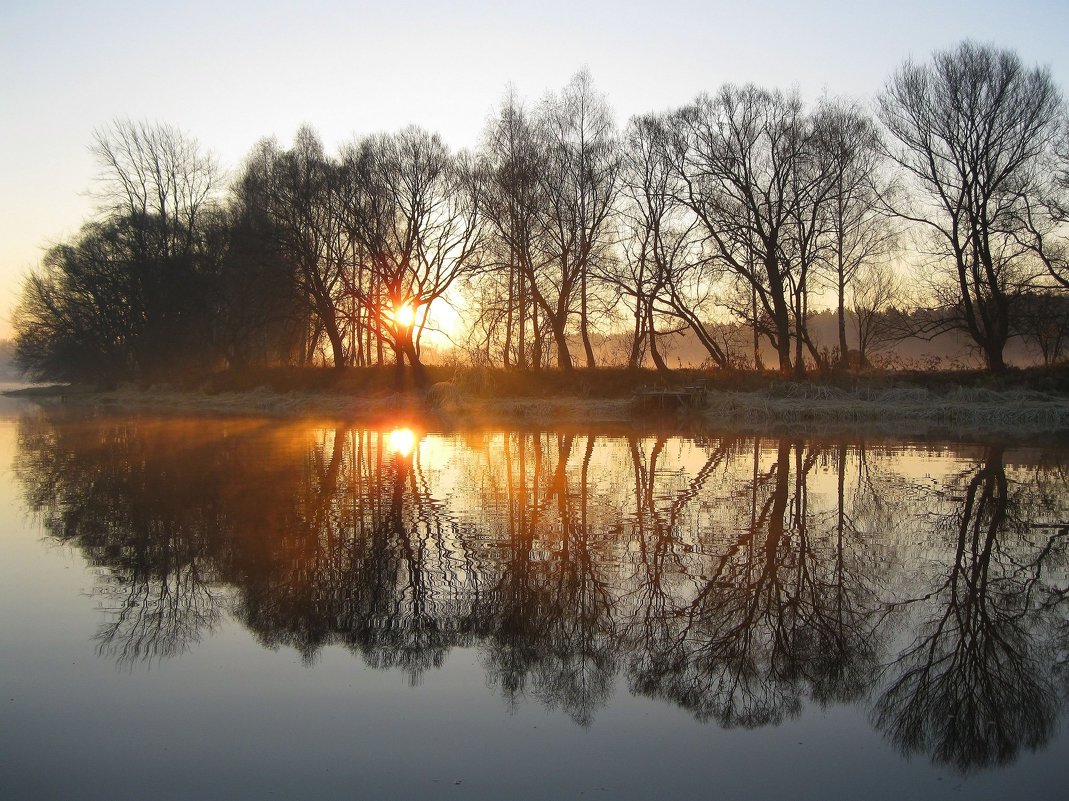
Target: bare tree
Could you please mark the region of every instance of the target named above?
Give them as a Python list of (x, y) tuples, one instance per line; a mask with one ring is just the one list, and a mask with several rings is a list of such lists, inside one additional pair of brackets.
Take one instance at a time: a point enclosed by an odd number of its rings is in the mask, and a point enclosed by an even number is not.
[(343, 287), (342, 279), (347, 266), (343, 235), (344, 218), (334, 196), (337, 167), (326, 155), (318, 135), (311, 128), (303, 127), (295, 134), (293, 146), (284, 151), (271, 139), (258, 144), (246, 167), (242, 182), (256, 185), (255, 194), (251, 189), (247, 194), (263, 203), (271, 224), (269, 230), (275, 238), (275, 244), (293, 268), (303, 301), (307, 306), (312, 325), (307, 341), (306, 356), (314, 353), (324, 335), (329, 342), (334, 366), (340, 369), (348, 363), (347, 345), (344, 338), (338, 306)]
[(573, 367), (565, 333), (574, 302), (578, 302), (579, 328), (588, 367), (594, 367), (595, 361), (590, 335), (591, 299), (590, 275), (599, 260), (605, 258), (612, 239), (609, 224), (615, 194), (618, 188), (619, 163), (614, 122), (605, 98), (595, 92), (589, 72), (583, 71), (575, 76), (560, 96), (547, 99), (540, 117), (540, 132), (545, 153), (545, 168), (541, 175), (546, 202), (542, 223), (541, 247), (546, 261), (535, 284), (535, 298), (549, 319), (558, 353), (558, 365), (566, 370)]
[[(703, 96), (675, 116), (676, 136), (673, 155), (681, 183), (680, 198), (699, 217), (709, 248), (720, 263), (751, 287), (761, 313), (751, 317), (770, 321), (765, 333), (776, 347), (781, 371), (791, 372), (792, 316), (796, 315), (792, 292), (804, 291), (804, 275), (796, 270), (810, 258), (797, 247), (792, 255), (788, 241), (799, 233), (799, 222), (807, 212), (799, 204), (806, 201), (812, 177), (798, 177), (809, 144), (799, 98), (751, 86), (725, 86), (714, 96)], [(804, 325), (804, 319), (795, 319), (795, 326)]]
[[(726, 366), (727, 357), (701, 318), (709, 309), (706, 300), (718, 277), (702, 250), (697, 217), (674, 198), (678, 191), (677, 180), (664, 141), (668, 133), (664, 119), (654, 114), (632, 118), (628, 125), (622, 154), (623, 170), (620, 210), (622, 241), (622, 258), (609, 264), (600, 274), (601, 278), (617, 287), (631, 308), (633, 327), (630, 337), (629, 366), (638, 366), (647, 348), (657, 370), (668, 369), (660, 346), (657, 337), (690, 328), (718, 366)], [(658, 323), (669, 328), (658, 331)]]
[(41, 266), (26, 280), (14, 319), (18, 363), (31, 374), (44, 378), (111, 382), (119, 378), (210, 364), (211, 291), (219, 259), (217, 187), (220, 173), (213, 157), (192, 138), (171, 126), (119, 120), (96, 132), (92, 149), (101, 170), (93, 192), (99, 204), (99, 219), (84, 226), (72, 242), (50, 248)]
[(816, 110), (821, 134), (820, 144), (830, 159), (831, 190), (826, 210), (828, 245), (825, 257), (836, 296), (839, 360), (845, 366), (849, 348), (847, 337), (847, 288), (859, 270), (888, 257), (896, 245), (895, 233), (882, 206), (892, 189), (882, 173), (879, 132), (869, 114), (855, 103), (825, 100)]
[(1036, 186), (1036, 163), (1054, 140), (1060, 105), (1059, 94), (1048, 70), (1026, 68), (1015, 53), (965, 41), (952, 50), (937, 52), (926, 65), (908, 61), (895, 73), (878, 102), (879, 116), (893, 140), (888, 153), (910, 178), (921, 200), (919, 207), (897, 207), (898, 214), (928, 230), (942, 281), (936, 280), (946, 328), (962, 329), (970, 335), (991, 370), (1004, 369), (1003, 349), (1012, 332), (1012, 303), (1034, 274), (1029, 249), (1020, 243), (1023, 202)]
[[(530, 349), (534, 366), (541, 366), (543, 330), (549, 333), (560, 369), (574, 367), (569, 336), (578, 333), (589, 367), (596, 362), (591, 334), (600, 299), (594, 276), (611, 261), (615, 236), (611, 228), (614, 198), (618, 190), (620, 168), (615, 125), (605, 98), (596, 92), (588, 72), (577, 74), (559, 96), (548, 96), (535, 114), (529, 114), (510, 91), (497, 118), (492, 121), (485, 132), (479, 160), (479, 188), (489, 235), (489, 265), (507, 274), (507, 298), (502, 321), (505, 362), (526, 366)], [(571, 325), (578, 316), (578, 331)], [(528, 347), (528, 325), (532, 338)]]
[(110, 383), (136, 369), (134, 349), (142, 323), (136, 306), (132, 304), (131, 279), (124, 236), (114, 225), (91, 224), (84, 226), (76, 242), (55, 246), (46, 253), (42, 265), (28, 276), (23, 285), (12, 320), (15, 331), (15, 364), (34, 379), (84, 381)]
[[(897, 319), (890, 315), (902, 296), (901, 282), (893, 267), (883, 262), (863, 266), (853, 275), (851, 313), (857, 326), (858, 344), (858, 367), (866, 367), (871, 353), (888, 345), (899, 337), (899, 330), (895, 323)], [(844, 354), (849, 357), (849, 350)]]
[(437, 135), (412, 126), (394, 134), (369, 137), (348, 151), (351, 211), (348, 226), (356, 260), (362, 260), (382, 292), (369, 297), (367, 285), (353, 283), (350, 290), (361, 295), (365, 304), (375, 305), (389, 342), (398, 355), (398, 364), (406, 357), (421, 380), (420, 339), (428, 323), (431, 304), (441, 299), (459, 277), (471, 273), (478, 265), (481, 242), (474, 163), (467, 154), (453, 155)]
[(227, 242), (214, 292), (213, 314), (215, 318), (213, 330), (217, 348), (232, 366), (302, 363), (308, 351), (307, 340), (312, 317), (296, 269), (280, 244), (282, 237), (270, 213), (265, 193), (270, 190), (270, 163), (277, 153), (273, 145), (262, 143), (253, 150), (233, 187), (224, 226)]
[(166, 257), (188, 252), (194, 247), (199, 222), (215, 203), (223, 176), (215, 158), (193, 138), (171, 125), (124, 119), (118, 119), (94, 132), (94, 142), (90, 149), (100, 168), (93, 194), (105, 215), (125, 217), (146, 226), (155, 220), (156, 245)]
[[(544, 185), (542, 181), (543, 157), (535, 122), (510, 87), (497, 116), (486, 127), (479, 155), (479, 186), (483, 220), (487, 230), (484, 258), (507, 275), (504, 314), (498, 317), (493, 328), (504, 327), (501, 344), (504, 367), (514, 365), (522, 369), (542, 367), (537, 285), (535, 281), (542, 259), (538, 246), (540, 215), (545, 203)], [(487, 279), (492, 282), (500, 281), (499, 275), (490, 274)], [(484, 298), (496, 293), (483, 293)]]

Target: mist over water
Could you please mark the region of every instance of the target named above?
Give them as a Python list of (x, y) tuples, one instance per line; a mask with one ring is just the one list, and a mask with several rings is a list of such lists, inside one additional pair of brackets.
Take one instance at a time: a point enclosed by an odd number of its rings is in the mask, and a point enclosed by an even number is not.
[(9, 759), (0, 782), (13, 797), (65, 797), (78, 788), (107, 796), (149, 781), (153, 797), (420, 797), (449, 792), (461, 797), (693, 797), (711, 788), (758, 797), (943, 797), (953, 786), (975, 798), (1050, 793), (1063, 786), (1067, 746), (1062, 732), (1069, 637), (1069, 450), (1053, 446), (721, 436), (615, 436), (559, 431), (418, 432), (247, 418), (116, 416), (66, 412), (25, 412), (0, 420), (10, 510), (3, 521), (3, 720), (0, 749)]

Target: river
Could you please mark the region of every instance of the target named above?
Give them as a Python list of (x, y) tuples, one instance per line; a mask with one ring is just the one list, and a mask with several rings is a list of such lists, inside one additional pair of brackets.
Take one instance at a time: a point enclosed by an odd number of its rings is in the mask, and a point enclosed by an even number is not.
[(0, 579), (0, 796), (19, 799), (508, 798), (1054, 798), (1064, 792), (1069, 745), (1063, 731), (1069, 644), (1069, 449), (1055, 442), (985, 442), (723, 435), (679, 436), (543, 430), (428, 432), (398, 426), (377, 431), (310, 420), (102, 413), (7, 402), (0, 411), (0, 457), (3, 461)]

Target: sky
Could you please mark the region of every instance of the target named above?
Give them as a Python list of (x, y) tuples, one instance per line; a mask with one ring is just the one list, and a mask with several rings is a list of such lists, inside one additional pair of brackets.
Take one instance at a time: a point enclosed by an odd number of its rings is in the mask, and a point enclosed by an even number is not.
[(11, 336), (9, 320), (23, 277), (37, 265), (46, 247), (71, 237), (93, 211), (89, 192), (98, 171), (88, 150), (94, 131), (117, 118), (163, 122), (183, 128), (234, 170), (258, 139), (274, 135), (285, 145), (302, 123), (317, 128), (329, 150), (357, 135), (417, 124), (440, 133), (454, 147), (473, 147), (510, 82), (531, 103), (562, 87), (576, 71), (586, 66), (624, 124), (630, 115), (676, 107), (729, 81), (798, 90), (809, 101), (825, 93), (871, 100), (905, 58), (919, 59), (967, 38), (1015, 49), (1027, 63), (1048, 66), (1061, 87), (1069, 86), (1069, 2), (916, 2), (723, 2), (715, 0), (485, 2), (409, 0), (390, 2), (199, 0), (165, 3), (88, 1), (0, 0), (0, 338)]

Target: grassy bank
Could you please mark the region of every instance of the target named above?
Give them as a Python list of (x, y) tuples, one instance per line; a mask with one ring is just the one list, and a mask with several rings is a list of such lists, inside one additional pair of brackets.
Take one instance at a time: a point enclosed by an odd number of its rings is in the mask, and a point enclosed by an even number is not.
[[(130, 385), (107, 391), (74, 387), (29, 390), (18, 394), (49, 402), (109, 409), (148, 409), (221, 414), (310, 415), (387, 425), (406, 419), (430, 428), (615, 425), (631, 427), (669, 427), (693, 430), (726, 429), (761, 431), (875, 431), (896, 435), (997, 433), (1069, 436), (1069, 369), (1011, 371), (1001, 375), (982, 373), (830, 373), (799, 382), (772, 373), (625, 370), (617, 369), (529, 372), (428, 367), (426, 389), (405, 385), (399, 392), (393, 368), (331, 370), (290, 368), (220, 372), (170, 384)], [(688, 394), (652, 406), (635, 394), (656, 389), (667, 393), (689, 387)]]
[[(716, 391), (750, 392), (800, 384), (830, 387), (847, 391), (875, 391), (900, 388), (922, 388), (941, 393), (959, 388), (978, 388), (992, 390), (1031, 390), (1069, 397), (1069, 366), (1007, 370), (997, 375), (984, 371), (867, 371), (862, 373), (839, 371), (808, 374), (802, 381), (775, 372), (675, 370), (662, 372), (646, 369), (608, 368), (540, 371), (426, 366), (426, 383), (451, 382), (470, 396), (489, 398), (540, 398), (561, 397), (630, 398), (637, 389), (654, 386), (668, 388), (688, 386), (700, 380)], [(170, 382), (167, 386), (184, 391), (221, 392), (244, 392), (264, 387), (278, 393), (311, 392), (357, 396), (390, 394), (414, 389), (411, 373), (406, 373), (400, 388), (394, 367), (340, 368), (265, 368), (225, 371), (187, 377)]]

